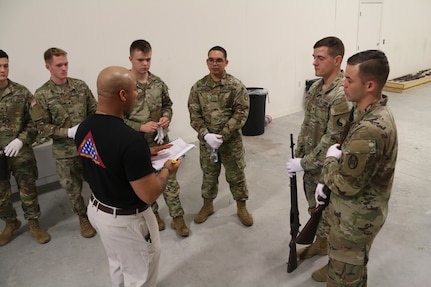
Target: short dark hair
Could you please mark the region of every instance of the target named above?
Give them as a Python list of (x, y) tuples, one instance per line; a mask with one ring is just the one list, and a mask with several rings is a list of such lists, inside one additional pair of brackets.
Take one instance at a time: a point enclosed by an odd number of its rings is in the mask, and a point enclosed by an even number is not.
[(151, 51), (152, 49), (152, 48), (149, 42), (145, 40), (140, 39), (138, 40), (133, 41), (130, 47), (130, 55), (132, 55), (133, 51), (138, 50), (144, 52), (142, 53), (147, 53)]
[(212, 47), (208, 52), (208, 56), (210, 52), (213, 51), (219, 51), (223, 53), (225, 59), (227, 59), (227, 52), (223, 47), (219, 46), (216, 46)]
[(377, 83), (380, 89), (383, 89), (388, 77), (390, 69), (388, 61), (386, 56), (383, 51), (377, 50), (366, 50), (353, 55), (347, 61), (347, 65), (359, 65), (359, 72), (358, 74), (362, 81), (375, 80)]
[(338, 38), (333, 36), (329, 36), (317, 41), (313, 47), (315, 50), (315, 48), (324, 47), (328, 47), (328, 54), (333, 57), (335, 57), (339, 55), (344, 58), (344, 54), (345, 50), (343, 42)]
[(56, 56), (56, 57), (61, 56), (67, 56), (67, 52), (59, 48), (52, 47), (52, 48), (47, 49), (44, 53), (44, 57), (45, 63), (47, 63), (51, 62), (53, 57)]
[(0, 58), (5, 58), (9, 59), (8, 54), (4, 51), (0, 49)]

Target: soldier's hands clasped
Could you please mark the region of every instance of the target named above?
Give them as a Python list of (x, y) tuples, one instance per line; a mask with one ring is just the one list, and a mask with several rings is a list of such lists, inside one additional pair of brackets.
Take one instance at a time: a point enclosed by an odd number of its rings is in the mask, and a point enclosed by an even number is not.
[(223, 140), (222, 135), (210, 133), (209, 133), (204, 136), (205, 141), (212, 147), (212, 148), (217, 149), (220, 147), (223, 142)]

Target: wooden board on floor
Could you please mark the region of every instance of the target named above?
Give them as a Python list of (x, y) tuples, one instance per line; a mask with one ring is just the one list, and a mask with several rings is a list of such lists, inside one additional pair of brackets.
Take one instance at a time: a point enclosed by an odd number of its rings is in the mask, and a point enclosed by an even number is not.
[(415, 74), (411, 74), (400, 77), (390, 80), (388, 80), (384, 87), (385, 91), (400, 93), (410, 90), (417, 87), (431, 82), (431, 69), (426, 70), (422, 70)]

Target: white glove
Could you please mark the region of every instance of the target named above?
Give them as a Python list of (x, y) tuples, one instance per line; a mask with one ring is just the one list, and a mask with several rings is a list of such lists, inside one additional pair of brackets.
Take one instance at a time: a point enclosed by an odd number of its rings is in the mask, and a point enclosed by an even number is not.
[(72, 139), (74, 139), (78, 128), (79, 126), (79, 124), (76, 125), (71, 128), (68, 128), (68, 137)]
[(16, 157), (18, 154), (23, 145), (23, 143), (20, 139), (16, 138), (10, 142), (4, 149), (5, 155), (11, 157)]
[(286, 162), (286, 167), (289, 177), (293, 177), (293, 174), (294, 176), (296, 172), (304, 171), (300, 163), (301, 159), (302, 158), (292, 158), (294, 159), (289, 159), (287, 163)]
[(163, 127), (158, 127), (157, 130), (157, 134), (155, 138), (154, 137), (154, 141), (158, 143), (159, 144), (163, 144), (164, 141), (163, 140), (167, 133), (166, 129), (162, 128)]
[(325, 203), (324, 201), (320, 201), (319, 198), (319, 197), (325, 199), (327, 198), (326, 194), (323, 191), (324, 184), (318, 183), (317, 188), (316, 186), (315, 194), (316, 206), (320, 205), (324, 205)]
[(223, 142), (222, 135), (210, 133), (209, 133), (204, 136), (205, 141), (212, 147), (212, 148), (217, 149), (220, 147)]
[(326, 154), (326, 157), (332, 157), (330, 156), (337, 158), (337, 160), (341, 158), (342, 152), (340, 146), (340, 144), (336, 143), (329, 147)]

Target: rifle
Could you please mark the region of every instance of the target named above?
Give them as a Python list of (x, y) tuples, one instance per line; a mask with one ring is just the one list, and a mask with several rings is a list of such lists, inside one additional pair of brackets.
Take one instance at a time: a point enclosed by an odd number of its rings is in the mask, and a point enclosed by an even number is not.
[[(311, 244), (314, 240), (314, 239), (323, 211), (329, 203), (329, 201), (331, 190), (325, 185), (322, 191), (326, 194), (326, 199), (319, 197), (319, 201), (324, 201), (324, 205), (319, 205), (311, 212), (311, 216), (306, 224), (299, 234), (296, 239), (296, 243), (301, 244)], [(354, 109), (353, 107), (350, 112), (349, 118), (344, 128), (342, 136), (340, 142), (340, 148), (346, 137), (350, 129), (350, 127), (353, 121)]]
[[(288, 262), (287, 265), (287, 272), (289, 273), (293, 271), (297, 268), (297, 261), (296, 242), (296, 238), (298, 234), (300, 225), (299, 218), (299, 214), (297, 192), (297, 184), (296, 173), (290, 179), (291, 202), (290, 217), (290, 228), (291, 240), (289, 244), (290, 249)], [(291, 146), (290, 144), (292, 158), (294, 158), (294, 149), (293, 134), (290, 135)]]
[(319, 201), (324, 201), (324, 205), (319, 205), (315, 208), (313, 210), (311, 213), (311, 217), (310, 218), (304, 227), (299, 234), (296, 239), (296, 243), (301, 244), (309, 244), (313, 243), (320, 219), (322, 215), (323, 211), (329, 203), (330, 189), (325, 185), (322, 191), (326, 194), (327, 198), (325, 199), (319, 197)]
[(7, 161), (7, 158), (3, 150), (1, 148), (0, 150), (0, 180), (8, 180), (9, 173)]

